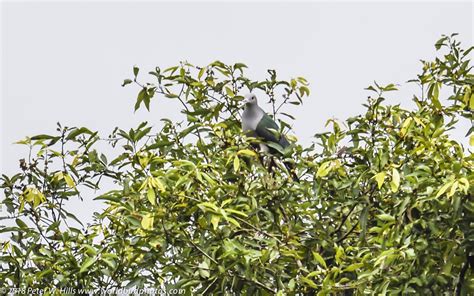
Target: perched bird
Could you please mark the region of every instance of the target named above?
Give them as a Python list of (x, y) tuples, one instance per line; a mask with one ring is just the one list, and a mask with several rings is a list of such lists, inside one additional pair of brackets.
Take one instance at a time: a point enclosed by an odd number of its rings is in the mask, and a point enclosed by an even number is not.
[[(276, 145), (266, 145), (271, 143), (278, 144), (283, 149), (287, 148), (290, 144), (286, 137), (283, 135), (278, 134), (279, 128), (277, 124), (263, 109), (258, 106), (257, 98), (255, 94), (246, 94), (243, 103), (242, 126), (243, 130), (247, 135), (262, 139), (262, 141), (259, 145), (261, 150), (275, 155), (282, 154), (277, 149), (273, 148)], [(294, 166), (292, 163), (284, 162), (285, 166), (292, 173), (294, 181), (298, 179), (294, 171)]]

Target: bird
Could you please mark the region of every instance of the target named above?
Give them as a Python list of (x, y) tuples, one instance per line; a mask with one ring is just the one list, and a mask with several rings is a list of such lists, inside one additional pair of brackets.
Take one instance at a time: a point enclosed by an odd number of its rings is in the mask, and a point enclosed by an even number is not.
[[(258, 104), (256, 94), (250, 93), (244, 96), (243, 105), (243, 111), (241, 119), (242, 129), (245, 134), (262, 140), (259, 144), (260, 150), (267, 152), (273, 155), (278, 155), (282, 156), (282, 151), (290, 145), (290, 143), (284, 135), (278, 134), (279, 129), (278, 125)], [(294, 180), (299, 180), (294, 171), (294, 165), (295, 164), (283, 161), (284, 165), (292, 175)], [(277, 143), (282, 149), (274, 149)]]

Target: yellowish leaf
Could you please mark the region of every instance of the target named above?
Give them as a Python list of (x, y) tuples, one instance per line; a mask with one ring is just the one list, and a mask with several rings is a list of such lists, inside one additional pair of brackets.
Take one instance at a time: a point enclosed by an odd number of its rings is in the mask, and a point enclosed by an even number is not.
[(459, 184), (458, 181), (455, 181), (452, 185), (450, 190), (447, 194), (447, 197), (451, 197), (455, 194)]
[(234, 172), (238, 172), (240, 167), (240, 161), (238, 157), (236, 155), (234, 158), (233, 164)]
[(373, 177), (376, 181), (378, 185), (378, 189), (381, 189), (382, 185), (383, 185), (386, 174), (385, 172), (381, 172), (377, 174)]
[(74, 181), (70, 175), (68, 174), (64, 174), (64, 177), (65, 181), (68, 186), (68, 187), (72, 188), (76, 188), (75, 182)]
[(400, 176), (398, 170), (395, 168), (393, 168), (392, 171), (392, 181), (390, 183), (391, 188), (392, 192), (397, 192), (399, 188), (400, 180)]
[(220, 215), (214, 215), (214, 213), (211, 217), (211, 224), (213, 225), (213, 229), (216, 230), (220, 221), (221, 217)]
[(412, 121), (412, 118), (410, 117), (406, 119), (404, 120), (406, 121), (404, 121), (400, 130), (400, 133), (399, 133), (401, 137), (405, 137), (406, 134), (409, 128)]
[(324, 177), (328, 175), (332, 168), (332, 163), (331, 161), (327, 161), (322, 164), (321, 165), (318, 169), (316, 175), (318, 177)]
[(148, 188), (147, 195), (147, 197), (149, 201), (152, 205), (156, 205), (156, 197), (155, 192), (153, 188)]
[(444, 194), (447, 190), (453, 183), (455, 181), (450, 181), (446, 183), (439, 189), (439, 190), (436, 196), (436, 198), (437, 198)]
[(257, 156), (257, 154), (253, 151), (249, 149), (244, 149), (239, 151), (238, 150), (237, 155), (240, 155), (255, 156)]
[(158, 188), (161, 192), (165, 192), (166, 190), (165, 186), (161, 179), (157, 177), (155, 178), (154, 178), (156, 186), (156, 188)]
[(143, 229), (149, 230), (153, 228), (154, 217), (150, 214), (148, 213), (142, 217), (141, 225)]
[(54, 181), (58, 182), (64, 178), (63, 172), (59, 171), (55, 173), (53, 177), (53, 181)]

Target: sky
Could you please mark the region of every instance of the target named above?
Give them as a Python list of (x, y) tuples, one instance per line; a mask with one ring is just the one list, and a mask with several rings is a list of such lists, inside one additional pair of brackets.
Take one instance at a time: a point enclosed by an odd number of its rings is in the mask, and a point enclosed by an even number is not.
[[(121, 88), (123, 79), (132, 77), (132, 67), (137, 64), (145, 73), (157, 66), (165, 68), (186, 60), (196, 65), (205, 65), (217, 59), (227, 63), (243, 62), (249, 66), (248, 75), (256, 79), (263, 79), (267, 69), (275, 69), (283, 79), (299, 76), (307, 77), (312, 92), (301, 107), (288, 110), (297, 117), (293, 125), (294, 133), (303, 145), (311, 143), (314, 134), (325, 130), (325, 122), (330, 118), (343, 119), (364, 112), (362, 106), (369, 94), (364, 88), (376, 81), (382, 84), (400, 84), (400, 91), (389, 94), (388, 103), (409, 106), (416, 87), (405, 82), (421, 71), (420, 59), (432, 59), (435, 54), (434, 44), (442, 35), (457, 32), (465, 47), (472, 45), (473, 33), (473, 5), (471, 1), (421, 2), (258, 2), (134, 2), (130, 1), (78, 2), (2, 1), (1, 6), (1, 28), (0, 173), (11, 175), (19, 170), (18, 159), (25, 157), (27, 149), (11, 143), (30, 135), (54, 132), (58, 121), (67, 126), (86, 126), (107, 136), (116, 126), (126, 129), (137, 126), (143, 120), (159, 127), (161, 117), (178, 118), (179, 108), (168, 100), (158, 98), (152, 102), (151, 111), (140, 110), (134, 114), (133, 107), (138, 89), (133, 87)], [(89, 222), (92, 211), (100, 207), (90, 196), (84, 202), (72, 201), (70, 207), (77, 207), (78, 217)], [(456, 135), (464, 143), (468, 142), (462, 137), (469, 126), (465, 125), (465, 130)]]

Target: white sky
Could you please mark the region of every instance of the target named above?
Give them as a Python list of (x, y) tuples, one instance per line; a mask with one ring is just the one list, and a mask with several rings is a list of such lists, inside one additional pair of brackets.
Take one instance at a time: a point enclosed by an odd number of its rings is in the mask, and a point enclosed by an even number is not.
[[(11, 143), (28, 135), (54, 132), (57, 120), (68, 126), (86, 126), (94, 130), (100, 130), (105, 137), (115, 126), (130, 128), (145, 120), (157, 125), (162, 117), (176, 117), (179, 110), (164, 99), (154, 99), (150, 113), (143, 111), (132, 113), (138, 88), (120, 86), (123, 80), (132, 76), (132, 65), (138, 65), (144, 74), (156, 66), (167, 67), (184, 60), (201, 66), (218, 59), (226, 63), (243, 62), (249, 66), (248, 74), (258, 79), (263, 78), (268, 68), (276, 69), (283, 79), (302, 75), (310, 81), (312, 93), (303, 106), (289, 110), (297, 117), (294, 127), (296, 135), (303, 144), (310, 143), (313, 134), (323, 131), (326, 120), (332, 117), (342, 119), (360, 113), (368, 94), (364, 89), (375, 80), (383, 84), (394, 83), (401, 84), (401, 91), (390, 95), (394, 98), (388, 102), (408, 105), (416, 87), (404, 84), (420, 71), (420, 59), (431, 59), (435, 54), (434, 44), (441, 34), (460, 33), (460, 39), (466, 47), (472, 44), (473, 24), (473, 6), (472, 2), (359, 2), (243, 3), (196, 2), (191, 3), (119, 2), (48, 2), (1, 2), (1, 93), (0, 172), (10, 174), (18, 171), (18, 159), (25, 156), (27, 150)], [(86, 199), (86, 207), (79, 208), (79, 216), (87, 220), (95, 205)], [(466, 129), (458, 134), (465, 135)]]

